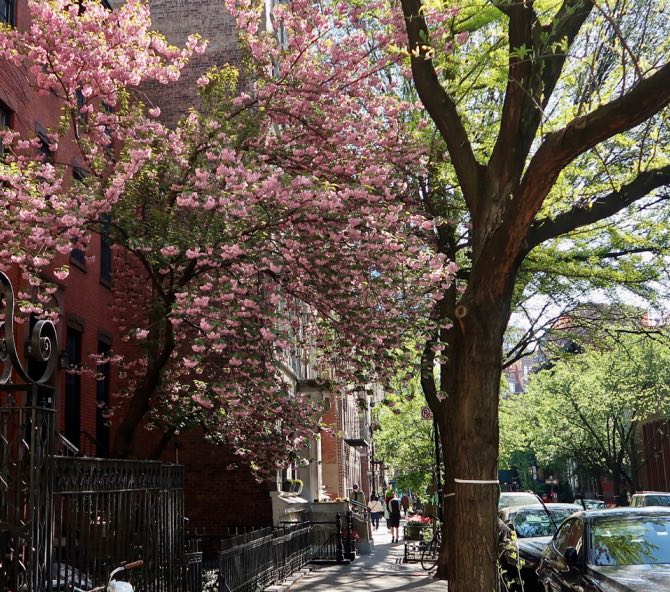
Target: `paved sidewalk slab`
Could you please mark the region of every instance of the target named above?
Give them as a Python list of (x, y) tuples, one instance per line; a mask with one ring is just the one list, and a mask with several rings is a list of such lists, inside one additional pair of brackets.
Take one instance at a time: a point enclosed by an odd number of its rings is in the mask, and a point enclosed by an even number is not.
[(447, 583), (433, 578), (422, 569), (419, 563), (403, 563), (404, 542), (393, 544), (383, 524), (374, 535), (375, 553), (365, 556), (359, 556), (351, 565), (325, 566), (314, 565), (312, 571), (291, 587), (291, 592), (400, 592), (418, 590), (426, 592), (447, 592)]

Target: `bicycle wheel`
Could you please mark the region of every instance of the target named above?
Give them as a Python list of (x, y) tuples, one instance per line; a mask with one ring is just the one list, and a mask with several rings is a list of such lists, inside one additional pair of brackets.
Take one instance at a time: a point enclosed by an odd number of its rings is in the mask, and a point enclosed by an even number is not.
[(431, 571), (436, 568), (439, 556), (440, 542), (440, 537), (436, 534), (423, 550), (421, 554), (421, 565), (424, 570)]

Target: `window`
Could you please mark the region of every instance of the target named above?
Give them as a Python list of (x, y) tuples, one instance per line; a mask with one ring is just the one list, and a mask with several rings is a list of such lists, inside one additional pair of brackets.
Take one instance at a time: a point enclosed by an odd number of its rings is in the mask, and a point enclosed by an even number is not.
[(78, 267), (82, 269), (86, 268), (85, 253), (81, 250), (76, 248), (71, 251), (70, 256), (70, 260)]
[[(85, 270), (86, 266), (85, 256), (85, 252), (76, 248), (71, 251), (70, 256), (70, 261), (76, 265), (79, 269)], [(78, 182), (83, 182), (87, 175), (86, 171), (82, 168), (75, 165), (73, 167), (73, 178)]]
[[(108, 362), (98, 367), (98, 372), (102, 375), (101, 379), (97, 380), (96, 393), (96, 453), (99, 458), (106, 458), (109, 456), (110, 446), (109, 405), (110, 393), (110, 363)], [(98, 354), (102, 356), (108, 356), (110, 352), (110, 345), (104, 341), (98, 341)]]
[(14, 24), (14, 0), (0, 0), (0, 22), (13, 26)]
[[(11, 127), (11, 118), (12, 112), (4, 103), (0, 102), (0, 129), (3, 129)], [(4, 154), (4, 149), (1, 138), (0, 141), (0, 155)]]
[(100, 246), (100, 278), (103, 283), (111, 283), (112, 261), (112, 256), (111, 243), (109, 233), (109, 225), (111, 218), (109, 214), (105, 214), (101, 217)]
[(565, 521), (560, 527), (555, 537), (554, 541), (554, 545), (557, 551), (562, 554), (564, 553), (566, 548), (569, 546), (568, 543), (570, 532), (572, 525), (572, 521)]
[[(73, 373), (67, 372), (65, 382), (65, 416), (64, 420), (65, 436), (71, 443), (78, 447), (80, 446), (81, 419), (81, 377), (79, 373)], [(81, 344), (82, 332), (68, 326), (66, 343), (69, 363), (72, 369), (79, 369), (81, 362)]]
[(560, 527), (555, 539), (554, 545), (557, 551), (563, 556), (565, 556), (566, 550), (570, 547), (575, 548), (579, 554), (582, 548), (583, 522), (579, 519), (575, 518), (575, 519), (564, 522)]
[(54, 159), (54, 155), (51, 149), (50, 144), (46, 130), (42, 126), (38, 125), (36, 130), (39, 141), (38, 154), (40, 154), (43, 162), (46, 163), (53, 163)]

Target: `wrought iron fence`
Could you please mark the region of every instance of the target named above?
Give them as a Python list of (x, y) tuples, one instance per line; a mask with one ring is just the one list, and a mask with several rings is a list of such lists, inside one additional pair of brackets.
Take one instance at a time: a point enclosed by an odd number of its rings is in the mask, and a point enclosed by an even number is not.
[(184, 560), (184, 592), (202, 592), (203, 588), (203, 559), (202, 542), (200, 539), (192, 538), (186, 541)]
[(49, 502), (52, 493), (53, 469), (49, 454), (52, 445), (54, 413), (50, 408), (0, 406), (0, 591), (9, 592), (25, 589), (32, 591), (41, 583), (47, 582), (51, 540), (49, 525), (51, 524), (51, 506)]
[(56, 457), (53, 504), (54, 514), (52, 573), (55, 590), (65, 589), (69, 586), (103, 582), (113, 566), (125, 561), (144, 560), (144, 566), (134, 577), (135, 589), (144, 592), (172, 592), (182, 589), (183, 525), (182, 467), (147, 461), (133, 461), (62, 457)]
[(312, 554), (312, 560), (320, 562), (340, 562), (344, 561), (344, 550), (341, 523), (331, 522), (311, 522), (313, 527), (311, 540)]
[(312, 552), (311, 536), (312, 528), (311, 524), (301, 524), (294, 526), (288, 526), (274, 530), (267, 528), (229, 538), (222, 541), (219, 556), (219, 592), (254, 592), (282, 580), (302, 567), (310, 561)]
[[(47, 320), (37, 320), (30, 326), (26, 347), (20, 347), (14, 327), (14, 292), (8, 276), (0, 271), (0, 592), (49, 592), (71, 590), (75, 585), (86, 590), (105, 581), (111, 568), (121, 562), (143, 558), (144, 566), (135, 583), (139, 592), (182, 592), (184, 580), (184, 555), (183, 476), (182, 467), (147, 461), (127, 461), (78, 458), (81, 451), (69, 441), (55, 434), (55, 388), (49, 384), (58, 365), (58, 339), (54, 324)], [(26, 360), (22, 361), (20, 351), (26, 351)]]

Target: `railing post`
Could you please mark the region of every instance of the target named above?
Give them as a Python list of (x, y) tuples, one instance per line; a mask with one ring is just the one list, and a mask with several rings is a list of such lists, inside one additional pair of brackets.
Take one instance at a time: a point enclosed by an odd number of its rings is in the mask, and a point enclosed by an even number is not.
[(336, 539), (336, 562), (344, 562), (344, 552), (342, 536), (342, 525), (341, 514), (338, 512), (336, 515), (336, 532), (337, 530)]
[(348, 510), (346, 515), (347, 521), (347, 540), (345, 550), (345, 558), (352, 561), (356, 558), (355, 543), (353, 536), (353, 514), (351, 510)]

